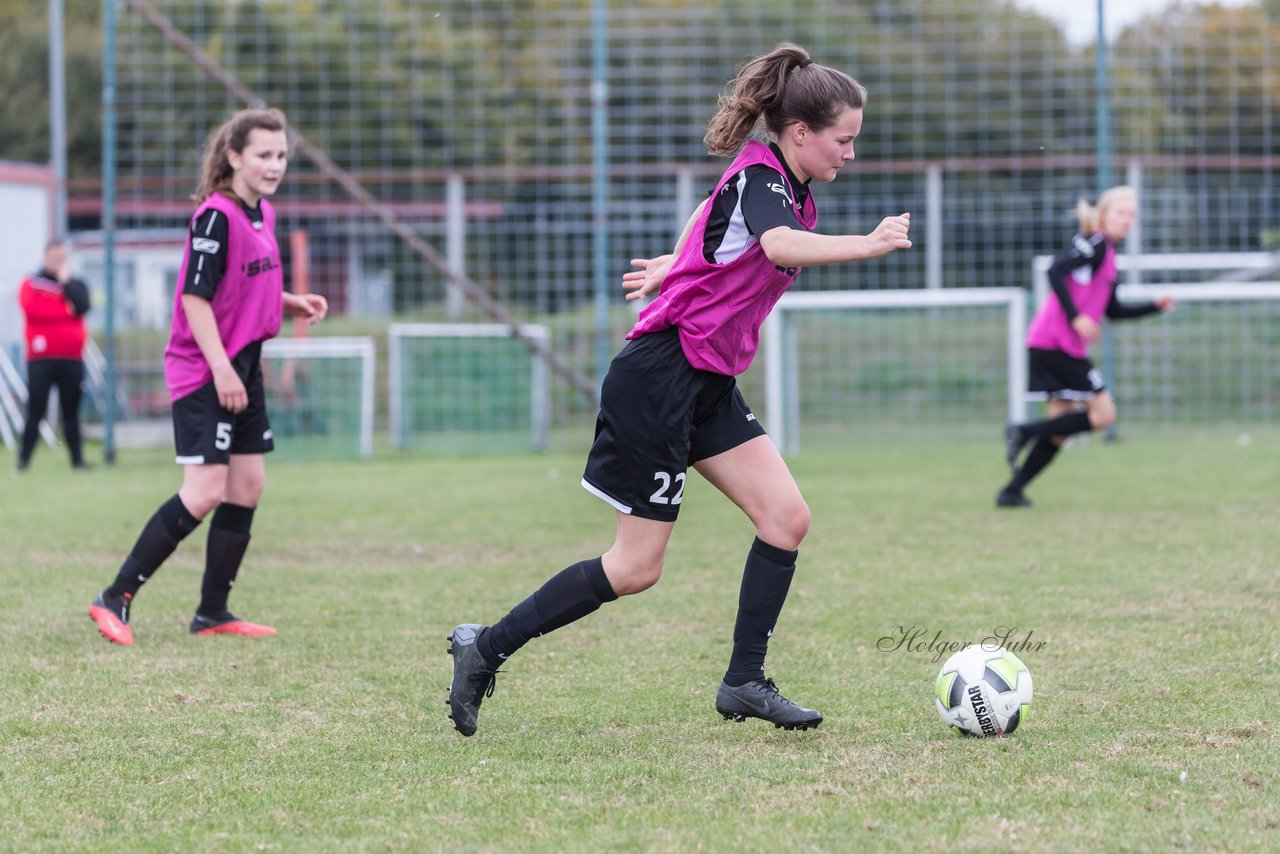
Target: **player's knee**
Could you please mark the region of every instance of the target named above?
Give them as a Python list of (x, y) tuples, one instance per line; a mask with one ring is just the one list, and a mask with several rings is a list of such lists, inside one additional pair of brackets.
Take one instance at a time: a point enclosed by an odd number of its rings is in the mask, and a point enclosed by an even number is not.
[(637, 593), (650, 588), (656, 584), (661, 577), (664, 562), (660, 559), (637, 563), (632, 567), (629, 577), (630, 584), (627, 593)]
[(219, 484), (210, 484), (197, 487), (184, 487), (179, 493), (180, 500), (189, 512), (198, 519), (204, 519), (222, 500), (222, 492)]
[(811, 522), (811, 515), (808, 505), (801, 499), (774, 510), (762, 524), (757, 526), (757, 535), (763, 540), (779, 548), (793, 550), (799, 547), (809, 530)]
[(663, 569), (663, 561), (660, 557), (656, 559), (617, 559), (609, 562), (607, 566), (607, 575), (615, 593), (620, 596), (629, 595), (641, 592), (655, 585), (661, 577)]
[(1109, 404), (1091, 408), (1089, 412), (1089, 417), (1090, 425), (1093, 430), (1102, 430), (1110, 427), (1116, 422), (1116, 410), (1114, 404)]
[(225, 497), (228, 502), (242, 506), (251, 507), (256, 507), (265, 487), (265, 476), (260, 474), (240, 479), (233, 483), (228, 483)]

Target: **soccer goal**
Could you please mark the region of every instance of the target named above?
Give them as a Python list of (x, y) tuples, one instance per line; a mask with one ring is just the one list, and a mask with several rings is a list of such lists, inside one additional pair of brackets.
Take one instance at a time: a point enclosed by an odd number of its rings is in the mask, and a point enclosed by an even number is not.
[(276, 442), (276, 455), (283, 459), (333, 459), (371, 456), (373, 449), (374, 395), (376, 355), (373, 339), (365, 337), (276, 338), (263, 345), (262, 360), (271, 425)]
[[(503, 324), (437, 323), (392, 324), (389, 329), (390, 434), (393, 447), (459, 453), (489, 453), (497, 451), (546, 450), (550, 441), (551, 389), (546, 363), (532, 354)], [(550, 341), (548, 329), (539, 325), (523, 325), (524, 335), (546, 344)]]
[[(1224, 284), (1237, 277), (1257, 278), (1272, 278), (1280, 260), (1280, 253), (1259, 252), (1187, 253), (1137, 253), (1123, 252), (1116, 255), (1116, 265), (1122, 281), (1132, 284), (1140, 284), (1146, 273), (1165, 282), (1172, 276), (1175, 281), (1188, 282), (1209, 274), (1216, 274), (1215, 279)], [(1033, 256), (1031, 286), (1036, 308), (1042, 303), (1050, 289), (1047, 274), (1053, 260), (1053, 255)]]
[(1173, 311), (1167, 315), (1114, 325), (1114, 376), (1107, 376), (1124, 424), (1141, 423), (1146, 428), (1182, 426), (1273, 425), (1280, 419), (1280, 282), (1218, 282), (1190, 284), (1120, 285), (1118, 295), (1122, 301), (1148, 301), (1167, 294), (1178, 299)]
[(1019, 288), (959, 288), (948, 289), (789, 293), (783, 296), (766, 322), (764, 334), (764, 378), (767, 425), (774, 442), (786, 453), (798, 451), (802, 432), (808, 441), (838, 443), (874, 436), (996, 434), (1004, 420), (1022, 420), (1025, 412), (1026, 360), (1025, 356), (1026, 292)]

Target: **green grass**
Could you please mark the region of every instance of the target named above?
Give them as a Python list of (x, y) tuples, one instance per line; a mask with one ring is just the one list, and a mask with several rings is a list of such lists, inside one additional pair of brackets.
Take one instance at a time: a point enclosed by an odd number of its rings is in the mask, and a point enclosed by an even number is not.
[[(0, 849), (17, 851), (724, 850), (1255, 850), (1280, 848), (1280, 698), (1277, 434), (1255, 435), (1249, 445), (1221, 435), (1097, 442), (1070, 448), (1032, 491), (1036, 510), (996, 512), (990, 504), (1003, 475), (1000, 446), (993, 442), (860, 444), (791, 461), (815, 519), (769, 660), (784, 692), (828, 715), (821, 729), (803, 734), (721, 721), (711, 706), (729, 647), (741, 562), (753, 531), (703, 480), (691, 482), (661, 584), (529, 645), (500, 677), (473, 739), (458, 737), (444, 714), (450, 667), (444, 638), (457, 621), (492, 621), (562, 566), (602, 551), (612, 539), (612, 513), (578, 487), (581, 454), (467, 459), (383, 456), (368, 462), (273, 465), (234, 608), (281, 630), (275, 639), (191, 638), (185, 629), (198, 592), (203, 528), (161, 570), (134, 606), (135, 647), (109, 646), (86, 618), (87, 601), (110, 579), (145, 519), (179, 482), (168, 453), (127, 454), (118, 466), (75, 476), (45, 447), (26, 476), (1, 479)], [(947, 641), (978, 641), (1001, 625), (1044, 645), (1020, 653), (1036, 680), (1034, 710), (1015, 736), (987, 741), (955, 736), (930, 705), (938, 662), (929, 650), (879, 651), (879, 639), (916, 626)]]

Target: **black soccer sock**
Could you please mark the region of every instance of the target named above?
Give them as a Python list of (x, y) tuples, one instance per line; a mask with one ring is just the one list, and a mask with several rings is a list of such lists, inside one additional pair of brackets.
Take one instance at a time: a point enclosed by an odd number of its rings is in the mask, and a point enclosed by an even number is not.
[(551, 578), (537, 591), (517, 605), (504, 617), (481, 634), (477, 642), (479, 651), (492, 666), (496, 666), (519, 649), (532, 638), (547, 634), (592, 613), (604, 603), (618, 598), (603, 570), (602, 559), (598, 557), (569, 566)]
[(201, 520), (192, 515), (183, 504), (179, 496), (175, 494), (153, 514), (144, 527), (131, 552), (124, 561), (115, 580), (107, 590), (108, 595), (119, 596), (125, 593), (135, 594), (173, 552), (181, 541), (199, 526)]
[(205, 616), (222, 616), (226, 610), (228, 595), (234, 585), (237, 574), (251, 537), (250, 532), (255, 508), (232, 504), (224, 502), (217, 507), (212, 516), (206, 547), (206, 563), (201, 588), (201, 601), (196, 613)]
[(781, 549), (766, 543), (757, 537), (752, 544), (745, 566), (740, 589), (739, 606), (734, 629), (732, 654), (724, 680), (731, 686), (738, 686), (762, 678), (768, 643), (786, 599), (795, 570), (797, 551)]
[(1029, 452), (1022, 466), (1016, 471), (1006, 487), (1010, 492), (1019, 492), (1046, 467), (1050, 464), (1060, 447), (1049, 438), (1045, 437), (1039, 439)]
[(1078, 411), (1065, 414), (1057, 417), (1021, 425), (1022, 432), (1027, 435), (1038, 438), (1044, 438), (1052, 436), (1068, 436), (1093, 430), (1087, 412)]

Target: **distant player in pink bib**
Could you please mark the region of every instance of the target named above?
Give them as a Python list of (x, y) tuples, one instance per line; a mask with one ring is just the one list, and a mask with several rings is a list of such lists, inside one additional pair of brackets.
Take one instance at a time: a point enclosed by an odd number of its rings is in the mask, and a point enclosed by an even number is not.
[[(565, 568), (493, 625), (462, 623), (450, 635), (454, 672), (448, 703), (454, 726), (464, 737), (475, 734), (479, 705), (492, 692), (498, 667), (527, 642), (586, 616), (607, 602), (648, 589), (660, 579), (668, 543), (683, 500), (690, 465), (745, 512), (757, 530), (743, 573), (731, 658), (715, 699), (716, 710), (727, 719), (759, 718), (789, 730), (817, 727), (823, 715), (787, 700), (763, 671), (767, 646), (791, 584), (799, 545), (809, 529), (810, 512), (788, 468), (739, 392), (734, 377), (748, 368), (757, 350), (761, 323), (804, 266), (879, 257), (909, 246), (909, 214), (885, 218), (869, 236), (813, 234), (818, 217), (810, 181), (831, 182), (854, 157), (853, 144), (862, 127), (866, 90), (846, 73), (815, 63), (801, 47), (787, 43), (743, 66), (704, 138), (712, 154), (736, 156), (707, 199), (691, 216), (672, 255), (634, 262), (640, 269), (623, 277), (628, 299), (654, 294), (604, 378), (595, 437), (585, 468), (582, 485), (614, 509), (617, 537), (608, 552)], [(747, 140), (762, 118), (770, 141)]]
[[(1117, 186), (1102, 193), (1095, 208), (1082, 200), (1077, 208), (1081, 228), (1069, 247), (1055, 256), (1047, 275), (1052, 289), (1028, 329), (1029, 373), (1028, 400), (1046, 401), (1049, 418), (1031, 423), (1006, 426), (1006, 458), (1013, 471), (1011, 479), (996, 495), (997, 508), (1031, 507), (1023, 491), (1025, 486), (1051, 462), (1066, 439), (1073, 434), (1108, 428), (1116, 418), (1116, 407), (1103, 378), (1088, 357), (1088, 347), (1099, 338), (1102, 316), (1115, 320), (1136, 318), (1172, 309), (1175, 299), (1165, 296), (1151, 303), (1123, 304), (1116, 297), (1116, 244), (1127, 236), (1137, 216), (1137, 196), (1132, 187)], [(1017, 459), (1025, 446), (1032, 446), (1020, 467)]]
[(328, 311), (325, 297), (313, 294), (296, 295), (284, 291), (279, 248), (274, 234), (275, 212), (267, 198), (275, 193), (285, 173), (289, 154), (286, 119), (278, 109), (242, 110), (211, 135), (205, 151), (201, 183), (195, 195), (199, 205), (192, 218), (174, 302), (172, 329), (163, 361), (172, 403), (177, 462), (185, 467), (181, 489), (153, 514), (120, 568), (116, 580), (92, 601), (88, 612), (106, 639), (125, 646), (134, 643), (129, 614), (135, 595), (183, 540), (212, 512), (200, 602), (189, 628), (194, 635), (274, 636), (276, 629), (240, 619), (227, 610), (227, 600), (249, 542), (251, 524), (265, 481), (263, 456), (274, 448), (260, 361), (262, 343), (278, 334), (284, 314), (318, 323)]

